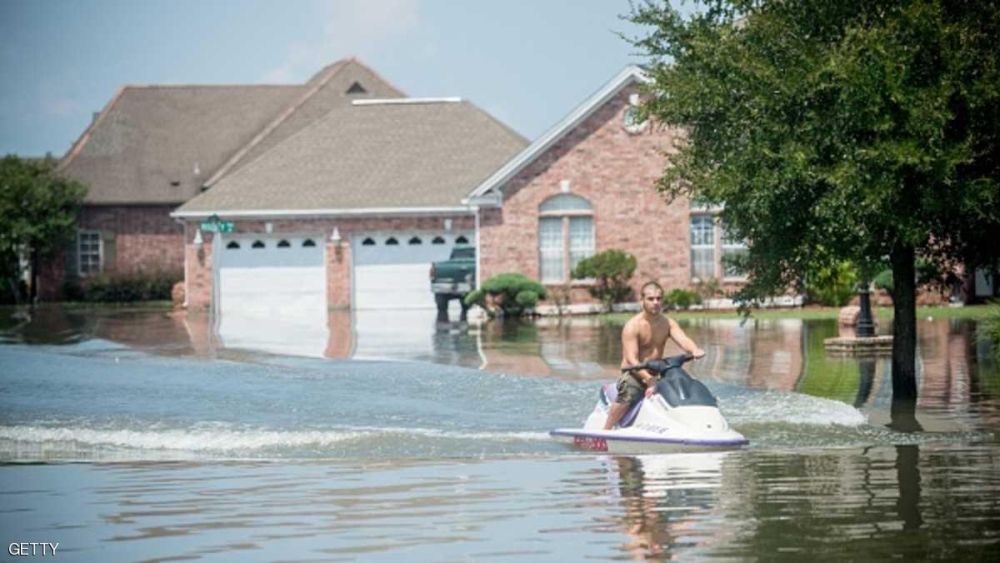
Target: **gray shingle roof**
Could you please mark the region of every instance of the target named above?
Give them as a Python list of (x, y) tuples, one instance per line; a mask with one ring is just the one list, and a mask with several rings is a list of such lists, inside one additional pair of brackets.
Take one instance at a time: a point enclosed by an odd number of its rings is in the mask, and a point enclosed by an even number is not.
[[(303, 85), (153, 86), (124, 86), (61, 161), (58, 172), (87, 183), (91, 187), (85, 202), (94, 204), (179, 204), (197, 195), (209, 180), (216, 181), (254, 159), (336, 107), (350, 104), (351, 99), (378, 97), (399, 97), (404, 94), (354, 58), (338, 61), (324, 68)], [(357, 81), (366, 93), (346, 95), (347, 90)]]
[(350, 105), (333, 109), (320, 120), (298, 132), (234, 173), (224, 176), (215, 186), (178, 209), (180, 215), (232, 211), (317, 210), (341, 210), (457, 206), (474, 187), (527, 145), (524, 138), (469, 102), (434, 102)]
[(200, 192), (201, 184), (235, 151), (246, 143), (283, 108), (303, 93), (305, 86), (234, 85), (228, 86), (124, 86), (98, 118), (81, 137), (60, 164), (59, 172), (91, 185), (85, 202), (100, 204), (125, 203), (181, 203)]
[[(254, 138), (208, 179), (205, 185), (212, 186), (225, 175), (234, 171), (255, 159), (290, 136), (326, 114), (335, 107), (350, 104), (353, 99), (376, 98), (399, 98), (405, 95), (372, 70), (354, 58), (338, 61), (324, 68), (309, 80), (300, 98), (283, 111)], [(350, 94), (346, 93), (356, 82), (364, 89), (364, 93)]]

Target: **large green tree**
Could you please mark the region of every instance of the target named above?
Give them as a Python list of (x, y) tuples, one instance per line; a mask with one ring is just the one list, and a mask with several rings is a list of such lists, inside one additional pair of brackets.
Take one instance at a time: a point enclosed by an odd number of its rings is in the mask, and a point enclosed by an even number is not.
[(55, 160), (49, 157), (42, 159), (25, 159), (9, 155), (0, 160), (0, 279), (16, 300), (20, 296), (19, 282), (27, 268), (31, 282), (29, 289), (32, 298), (37, 285), (36, 281), (39, 261), (51, 256), (72, 239), (78, 210), (87, 190), (83, 184), (54, 174)]
[(881, 262), (891, 264), (895, 279), (892, 368), (894, 398), (916, 398), (915, 258), (921, 256), (942, 266), (995, 264), (1000, 250), (1000, 150), (997, 133), (1000, 122), (1000, 4), (992, 0), (837, 1), (823, 0), (708, 0), (691, 17), (683, 17), (666, 3), (650, 2), (634, 6), (628, 20), (648, 27), (650, 33), (631, 39), (650, 60), (650, 100), (645, 109), (660, 122), (685, 126), (688, 134), (657, 187), (670, 196), (682, 195), (725, 205), (721, 218), (733, 234), (749, 241), (744, 265), (751, 279), (741, 297), (760, 297), (801, 282), (810, 273), (848, 259), (869, 276)]

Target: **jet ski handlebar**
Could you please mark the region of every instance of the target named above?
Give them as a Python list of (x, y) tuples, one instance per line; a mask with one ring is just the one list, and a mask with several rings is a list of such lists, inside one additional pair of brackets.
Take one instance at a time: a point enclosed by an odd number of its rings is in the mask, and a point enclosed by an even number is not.
[(652, 360), (632, 366), (621, 367), (622, 372), (640, 369), (647, 369), (661, 375), (670, 369), (680, 367), (685, 363), (694, 359), (694, 356), (690, 354), (683, 354), (667, 357), (657, 360)]

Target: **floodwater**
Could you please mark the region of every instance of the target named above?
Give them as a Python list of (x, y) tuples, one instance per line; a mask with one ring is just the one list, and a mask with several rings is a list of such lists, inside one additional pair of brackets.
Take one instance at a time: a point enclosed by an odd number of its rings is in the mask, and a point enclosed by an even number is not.
[(709, 354), (689, 367), (718, 396), (724, 416), (752, 443), (736, 451), (617, 457), (575, 451), (549, 440), (547, 430), (581, 423), (594, 404), (599, 384), (612, 378), (620, 358), (620, 325), (584, 318), (471, 326), (424, 311), (362, 315), (331, 313), (326, 330), (300, 330), (267, 321), (233, 330), (202, 316), (143, 309), (67, 309), (48, 307), (31, 312), (4, 310), (0, 314), (0, 525), (4, 541), (58, 543), (57, 558), (78, 561), (199, 559), (227, 561), (697, 559), (992, 559), (1000, 547), (1000, 366), (972, 320), (921, 319), (918, 334), (920, 396), (914, 417), (892, 416), (889, 358), (858, 359), (826, 355), (822, 341), (839, 330), (829, 321), (711, 319), (681, 323)]

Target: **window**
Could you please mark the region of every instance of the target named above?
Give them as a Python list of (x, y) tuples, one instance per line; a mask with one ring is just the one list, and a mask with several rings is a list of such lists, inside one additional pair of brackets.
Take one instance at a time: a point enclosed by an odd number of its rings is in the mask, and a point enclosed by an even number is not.
[(262, 240), (257, 240), (252, 244), (252, 248), (255, 249), (263, 249), (265, 248), (265, 244)]
[(458, 236), (455, 241), (456, 244), (468, 244), (468, 239), (464, 236)]
[(439, 236), (433, 237), (432, 244), (436, 245), (445, 244), (445, 239)]
[(278, 242), (277, 247), (280, 248), (288, 248), (292, 245), (286, 240), (282, 240)]
[(376, 243), (372, 238), (368, 237), (363, 240), (362, 245), (365, 246), (372, 246), (376, 245)]
[(693, 213), (690, 220), (691, 279), (707, 280), (721, 277), (727, 280), (743, 280), (746, 274), (737, 266), (731, 263), (731, 259), (745, 254), (747, 250), (745, 242), (729, 235), (725, 228), (717, 219), (717, 215), (710, 213)]
[(539, 230), (538, 234), (539, 262), (539, 277), (543, 283), (561, 283), (569, 280), (572, 269), (582, 260), (594, 254), (593, 208), (589, 201), (581, 197), (569, 194), (559, 194), (548, 199), (539, 206)]
[(101, 271), (101, 240), (99, 231), (81, 231), (78, 232), (78, 260), (79, 274), (83, 276)]
[(302, 243), (302, 247), (315, 247), (316, 243), (311, 239), (307, 239)]
[(408, 242), (409, 245), (420, 245), (422, 244), (422, 240), (418, 237), (414, 236)]
[(226, 248), (230, 250), (233, 250), (241, 248), (240, 247), (239, 243), (235, 241), (231, 241), (227, 244)]
[(716, 278), (715, 265), (715, 238), (714, 233), (715, 227), (714, 216), (709, 214), (696, 214), (691, 216), (690, 230), (691, 274), (692, 278), (704, 280)]
[(393, 237), (391, 237), (386, 241), (385, 245), (398, 245), (399, 243), (397, 239)]

